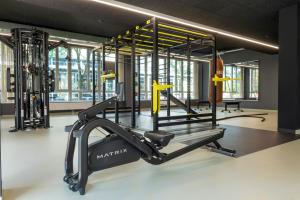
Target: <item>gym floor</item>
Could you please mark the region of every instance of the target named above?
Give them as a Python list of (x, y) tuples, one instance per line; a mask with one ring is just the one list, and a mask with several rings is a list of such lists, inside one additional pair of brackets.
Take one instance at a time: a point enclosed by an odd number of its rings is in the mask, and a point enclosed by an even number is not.
[[(228, 134), (224, 137), (247, 138), (250, 144), (255, 140), (265, 141), (269, 145), (257, 148), (255, 151), (243, 152), (236, 158), (230, 157), (203, 149), (199, 149), (159, 166), (153, 166), (141, 160), (137, 162), (97, 172), (89, 177), (86, 196), (82, 196), (69, 190), (62, 179), (64, 175), (64, 158), (67, 139), (68, 134), (64, 132), (64, 126), (72, 123), (77, 119), (75, 114), (61, 115), (52, 115), (51, 120), (52, 127), (48, 129), (38, 129), (31, 132), (17, 133), (8, 133), (9, 128), (13, 125), (13, 119), (9, 117), (2, 119), (1, 123), (3, 144), (2, 148), (3, 156), (3, 175), (4, 195), (5, 199), (57, 199), (127, 199), (224, 199), (239, 200), (262, 199), (267, 200), (300, 199), (300, 176), (299, 172), (300, 162), (298, 151), (300, 151), (300, 142), (297, 138), (287, 137), (281, 138), (276, 131), (276, 112), (271, 111), (266, 117), (267, 121), (263, 123), (258, 119), (238, 118), (220, 122), (221, 126), (226, 126)], [(185, 144), (173, 143), (168, 147), (169, 151)], [(234, 139), (234, 143), (238, 148), (240, 139)], [(239, 134), (241, 129), (244, 135)], [(234, 115), (232, 114), (219, 114), (223, 115)], [(256, 111), (245, 111), (251, 113)], [(249, 130), (245, 134), (244, 130)]]

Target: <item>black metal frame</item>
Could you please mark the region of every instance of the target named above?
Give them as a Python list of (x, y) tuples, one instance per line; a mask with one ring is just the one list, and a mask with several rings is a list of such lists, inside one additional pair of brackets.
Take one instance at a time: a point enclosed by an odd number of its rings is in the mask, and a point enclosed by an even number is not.
[[(167, 53), (167, 59), (165, 68), (167, 69), (167, 84), (170, 84), (170, 63), (171, 51), (179, 52), (186, 55), (188, 62), (187, 70), (188, 76), (188, 95), (187, 106), (171, 95), (170, 90), (161, 92), (167, 99), (167, 117), (159, 117), (158, 112), (152, 112), (153, 120), (153, 132), (147, 132), (143, 135), (137, 133), (132, 129), (125, 129), (110, 120), (105, 119), (105, 110), (115, 104), (116, 111), (116, 115), (115, 121), (118, 122), (118, 99), (115, 97), (105, 100), (105, 85), (103, 85), (103, 102), (95, 105), (90, 108), (83, 111), (78, 114), (78, 120), (72, 125), (66, 127), (66, 131), (69, 132), (69, 138), (65, 160), (65, 174), (64, 181), (68, 183), (70, 189), (74, 191), (79, 191), (82, 196), (85, 192), (85, 188), (89, 175), (94, 172), (89, 165), (93, 162), (89, 157), (89, 151), (93, 150), (88, 144), (89, 135), (95, 128), (100, 127), (108, 133), (107, 138), (112, 137), (117, 137), (133, 148), (138, 154), (143, 159), (147, 162), (155, 165), (163, 163), (203, 146), (213, 143), (213, 148), (231, 154), (235, 154), (234, 150), (224, 148), (216, 141), (224, 136), (224, 129), (216, 129), (217, 132), (211, 135), (197, 141), (192, 144), (175, 151), (167, 154), (159, 151), (167, 145), (175, 134), (159, 131), (159, 127), (186, 124), (208, 122), (212, 122), (212, 128), (216, 127), (216, 87), (213, 83), (212, 106), (212, 113), (199, 114), (191, 109), (190, 89), (191, 91), (190, 80), (191, 68), (190, 70), (192, 52), (200, 50), (210, 54), (212, 50), (213, 69), (211, 75), (211, 81), (216, 71), (217, 63), (216, 44), (216, 40), (214, 36), (207, 34), (200, 33), (199, 31), (169, 23), (155, 18), (153, 18), (144, 24), (126, 32), (123, 36), (121, 35), (109, 42), (103, 45), (102, 52), (102, 69), (105, 70), (105, 46), (109, 45), (115, 47), (116, 57), (115, 69), (117, 79), (118, 75), (119, 52), (122, 51), (130, 54), (131, 72), (131, 95), (132, 99), (131, 114), (131, 127), (134, 128), (136, 124), (136, 93), (135, 89), (136, 85), (136, 56), (138, 56), (137, 66), (138, 68), (138, 84), (140, 84), (140, 59), (139, 55), (143, 53), (148, 55), (152, 53), (152, 81), (159, 82), (159, 53)], [(177, 101), (186, 111), (188, 115), (171, 116), (170, 109), (170, 101)], [(78, 138), (78, 173), (74, 174), (73, 167), (73, 161), (76, 141)], [(140, 88), (139, 90), (138, 103), (139, 108), (138, 113), (140, 113)], [(96, 114), (103, 112), (103, 118), (96, 117)], [(170, 120), (186, 119), (183, 121), (170, 121)], [(152, 105), (153, 103), (153, 87), (152, 89)], [(167, 121), (160, 124), (159, 121)], [(100, 142), (99, 145), (104, 144)]]
[[(115, 43), (115, 88), (116, 90), (119, 84), (119, 50), (118, 46), (119, 46), (118, 40), (116, 40)], [(115, 123), (119, 123), (119, 99), (117, 99), (117, 101), (115, 103)]]
[[(170, 63), (171, 53), (175, 52), (181, 55), (185, 55), (187, 59), (188, 92), (186, 104), (184, 109), (187, 111), (186, 120), (187, 123), (199, 123), (199, 119), (194, 121), (191, 118), (190, 114), (199, 114), (191, 109), (191, 82), (190, 78), (191, 74), (191, 57), (193, 52), (208, 54), (213, 54), (212, 58), (214, 65), (212, 74), (214, 75), (216, 71), (216, 41), (214, 35), (203, 33), (198, 30), (174, 24), (154, 17), (146, 22), (129, 30), (124, 34), (112, 39), (112, 42), (118, 40), (120, 44), (119, 49), (130, 48), (131, 62), (131, 67), (132, 71), (130, 79), (135, 80), (135, 61), (137, 50), (142, 52), (138, 52), (147, 55), (152, 54), (152, 81), (159, 82), (159, 54), (166, 54), (166, 84), (171, 84), (170, 79)], [(211, 120), (213, 128), (216, 124), (216, 94), (215, 96), (216, 89), (213, 85), (212, 109)], [(175, 98), (175, 97), (171, 95), (171, 91), (169, 88), (166, 95), (167, 99), (167, 115), (171, 121), (172, 120), (171, 111), (171, 100)], [(159, 114), (151, 112), (151, 116), (153, 117), (153, 131), (158, 131), (160, 126), (159, 121)], [(134, 128), (136, 119), (134, 109), (132, 109), (131, 118), (131, 127)], [(140, 95), (138, 98), (139, 106), (138, 113), (140, 113)], [(152, 96), (151, 105), (153, 105), (153, 88), (151, 92)], [(132, 100), (132, 108), (135, 107), (136, 102)], [(136, 98), (132, 93), (132, 99)], [(163, 126), (164, 126), (169, 122), (164, 122)], [(132, 90), (135, 83), (132, 83)], [(138, 66), (138, 76), (139, 74), (139, 64)], [(170, 126), (175, 124), (170, 122)], [(207, 118), (202, 120), (207, 121)]]
[[(114, 97), (95, 105), (83, 111), (78, 114), (78, 120), (72, 126), (66, 126), (65, 131), (69, 133), (69, 137), (65, 160), (65, 173), (64, 180), (72, 191), (79, 191), (81, 195), (85, 194), (85, 187), (87, 183), (88, 176), (94, 172), (89, 165), (93, 162), (89, 158), (89, 151), (91, 147), (88, 144), (89, 136), (92, 131), (98, 127), (100, 127), (110, 133), (105, 137), (108, 138), (114, 136), (118, 137), (126, 142), (126, 144), (130, 146), (138, 152), (142, 159), (151, 164), (158, 165), (180, 156), (198, 148), (212, 143), (216, 145), (215, 148), (220, 151), (224, 151), (233, 155), (236, 151), (224, 148), (216, 141), (224, 136), (224, 129), (221, 129), (216, 133), (192, 144), (167, 154), (160, 152), (161, 149), (168, 145), (169, 141), (174, 138), (174, 134), (159, 133), (162, 135), (155, 139), (155, 132), (153, 138), (147, 136), (148, 132), (144, 136), (129, 130), (124, 129), (117, 124), (107, 119), (97, 117), (98, 113), (102, 112), (115, 103), (118, 100)], [(74, 173), (73, 165), (73, 161), (75, 150), (75, 145), (78, 138), (78, 173)], [(107, 166), (102, 168), (103, 169), (114, 166)], [(102, 143), (98, 144), (102, 146)], [(109, 149), (105, 150), (109, 152)], [(97, 160), (96, 162), (102, 162)]]
[[(134, 44), (134, 37), (132, 37), (133, 45), (130, 45), (130, 50), (124, 51), (122, 42), (118, 39), (116, 39), (110, 43), (106, 43), (99, 47), (93, 49), (93, 55), (100, 49), (101, 51), (101, 64), (102, 72), (105, 72), (106, 68), (105, 67), (105, 58), (108, 51), (110, 52), (115, 51), (115, 88), (117, 89), (119, 86), (119, 64), (122, 63), (124, 64), (126, 62), (120, 62), (120, 52), (126, 55), (130, 55), (130, 61), (131, 71), (130, 75), (131, 80), (136, 80), (136, 66), (138, 73), (137, 79), (138, 77), (138, 105), (136, 105), (136, 90), (135, 92), (136, 82), (134, 81), (131, 82), (131, 98), (135, 100), (133, 101), (130, 107), (131, 117), (131, 124), (130, 126), (134, 128), (136, 125), (136, 112), (140, 113), (141, 108), (140, 89), (140, 53), (138, 53)], [(115, 104), (114, 108), (115, 118), (115, 122), (119, 124), (119, 112), (125, 111), (120, 109), (120, 101), (118, 100)], [(106, 86), (104, 81), (102, 85), (102, 92), (103, 96), (102, 100), (105, 101), (106, 99)], [(93, 56), (93, 78), (95, 76), (95, 72), (94, 68), (96, 67), (95, 61), (97, 57)], [(95, 92), (93, 92), (93, 105), (95, 101), (96, 103), (95, 96)], [(106, 111), (103, 111), (103, 117), (106, 118)], [(96, 87), (94, 78), (93, 80), (93, 85), (94, 85), (93, 89)], [(136, 57), (138, 58), (136, 63)], [(129, 62), (126, 63), (129, 64)]]
[(136, 56), (135, 48), (136, 40), (135, 42), (135, 37), (133, 34), (132, 38), (131, 53), (131, 102), (132, 100), (131, 109), (131, 126), (133, 129), (136, 125), (136, 90)]

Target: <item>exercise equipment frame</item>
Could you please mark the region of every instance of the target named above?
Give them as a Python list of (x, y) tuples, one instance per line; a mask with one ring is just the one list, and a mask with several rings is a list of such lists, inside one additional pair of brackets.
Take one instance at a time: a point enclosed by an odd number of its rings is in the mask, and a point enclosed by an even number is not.
[[(116, 97), (112, 97), (83, 111), (79, 112), (77, 121), (72, 125), (65, 127), (65, 131), (69, 133), (67, 148), (65, 159), (65, 173), (64, 180), (68, 185), (70, 190), (75, 191), (73, 192), (79, 191), (81, 195), (85, 195), (85, 188), (88, 180), (88, 176), (94, 172), (113, 167), (137, 161), (141, 158), (150, 164), (157, 165), (164, 163), (203, 146), (213, 143), (215, 145), (210, 147), (218, 151), (222, 151), (233, 155), (236, 151), (224, 148), (216, 141), (224, 136), (224, 129), (215, 129), (214, 133), (192, 144), (169, 153), (164, 153), (160, 151), (174, 138), (175, 134), (159, 131), (161, 132), (147, 132), (143, 135), (132, 130), (123, 128), (119, 125), (107, 119), (101, 118), (96, 115), (100, 112), (102, 112), (116, 103), (117, 99)], [(107, 134), (104, 138), (92, 144), (88, 145), (89, 136), (92, 131), (98, 128), (104, 130)], [(74, 165), (73, 163), (75, 150), (76, 140), (78, 140), (78, 172), (74, 174)]]
[[(188, 92), (186, 104), (187, 118), (186, 123), (212, 122), (212, 127), (216, 127), (216, 87), (213, 83), (212, 108), (211, 116), (202, 116), (191, 109), (191, 82), (190, 78), (191, 74), (191, 61), (193, 52), (205, 52), (205, 54), (212, 54), (213, 65), (213, 69), (211, 73), (211, 81), (216, 73), (217, 58), (216, 39), (212, 34), (203, 33), (198, 30), (175, 24), (156, 18), (152, 18), (144, 23), (134, 27), (126, 32), (126, 33), (113, 38), (108, 42), (104, 43), (101, 47), (103, 57), (107, 50), (114, 51), (116, 54), (115, 67), (116, 72), (118, 70), (119, 58), (119, 52), (124, 52), (131, 57), (131, 80), (136, 80), (136, 66), (138, 70), (137, 74), (140, 75), (140, 55), (152, 55), (152, 83), (159, 83), (159, 58), (160, 54), (166, 54), (166, 63), (167, 79), (166, 84), (171, 86), (170, 77), (170, 60), (174, 53), (186, 56), (187, 64), (187, 82)], [(136, 128), (136, 100), (135, 81), (132, 81), (131, 86), (131, 97), (132, 101), (131, 110), (131, 127)], [(158, 112), (153, 112), (152, 108), (153, 126), (153, 131), (157, 131), (162, 126), (184, 124), (184, 122), (177, 123), (175, 122), (166, 122), (160, 123), (160, 119)], [(175, 98), (171, 93), (170, 87), (167, 91), (167, 115), (169, 118), (164, 120), (172, 120), (176, 118), (176, 116), (171, 116), (171, 100)], [(138, 115), (141, 109), (140, 90), (139, 90), (137, 99), (138, 103)], [(151, 106), (153, 109), (153, 104), (159, 105), (153, 97), (153, 87), (151, 93)], [(120, 121), (117, 113), (115, 118), (115, 122)], [(105, 88), (103, 88), (103, 100), (105, 100)], [(102, 58), (102, 66), (105, 62), (105, 58)], [(116, 106), (116, 113), (118, 112), (118, 107)], [(194, 120), (195, 116), (199, 119)], [(138, 76), (138, 85), (140, 80)]]

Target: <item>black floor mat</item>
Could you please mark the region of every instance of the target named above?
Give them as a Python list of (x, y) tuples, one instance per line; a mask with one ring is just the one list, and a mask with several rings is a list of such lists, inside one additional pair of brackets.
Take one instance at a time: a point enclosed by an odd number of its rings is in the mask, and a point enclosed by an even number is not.
[[(262, 150), (282, 144), (299, 139), (300, 135), (297, 135), (285, 133), (281, 133), (272, 131), (257, 129), (248, 128), (226, 125), (220, 125), (221, 128), (226, 128), (225, 134), (224, 138), (220, 139), (219, 141), (225, 148), (234, 149), (237, 151), (236, 157), (242, 156)], [(165, 127), (164, 130), (172, 132), (179, 135), (184, 134), (200, 131), (203, 124), (188, 124), (190, 125), (185, 125), (169, 127)], [(150, 116), (139, 115), (141, 116), (137, 117), (137, 126), (144, 129), (148, 130), (152, 130), (152, 120)], [(130, 114), (122, 114), (120, 121), (126, 124), (130, 124)], [(196, 142), (197, 140), (189, 141), (183, 143), (185, 144), (190, 144)]]
[(225, 148), (234, 149), (237, 151), (236, 157), (242, 156), (262, 150), (282, 144), (299, 139), (300, 137), (299, 135), (285, 133), (281, 133), (272, 131), (256, 129), (247, 128), (225, 125), (221, 125), (221, 127), (226, 128), (225, 134), (224, 138), (220, 139), (219, 141)]

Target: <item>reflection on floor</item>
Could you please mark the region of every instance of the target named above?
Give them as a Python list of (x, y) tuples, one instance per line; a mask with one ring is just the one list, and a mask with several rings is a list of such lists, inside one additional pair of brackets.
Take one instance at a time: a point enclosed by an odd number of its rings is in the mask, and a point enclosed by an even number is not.
[[(2, 132), (3, 144), (2, 148), (3, 162), (3, 179), (5, 199), (18, 199), (22, 200), (35, 199), (51, 200), (70, 199), (134, 199), (221, 199), (242, 200), (265, 199), (271, 200), (294, 199), (300, 199), (300, 176), (299, 172), (300, 164), (299, 154), (300, 150), (300, 140), (290, 142), (266, 149), (260, 145), (266, 141), (275, 141), (280, 140), (285, 142), (289, 140), (282, 135), (278, 136), (276, 132), (256, 130), (254, 126), (258, 129), (260, 121), (256, 119), (251, 128), (241, 128), (225, 125), (228, 134), (223, 142), (229, 142), (235, 145), (242, 141), (248, 144), (255, 145), (264, 150), (236, 158), (226, 156), (203, 149), (198, 149), (179, 158), (159, 166), (152, 166), (142, 161), (105, 170), (94, 174), (89, 178), (86, 195), (82, 197), (77, 193), (72, 193), (62, 181), (63, 173), (64, 157), (67, 139), (67, 134), (63, 132), (65, 125), (72, 124), (76, 119), (76, 115), (57, 115), (51, 117), (52, 129), (39, 129), (29, 132), (7, 133), (13, 121), (10, 117), (2, 120)], [(252, 151), (243, 145), (239, 150), (243, 155)], [(176, 148), (182, 144), (172, 144), (169, 149)], [(240, 123), (246, 123), (249, 119), (241, 118)], [(273, 126), (276, 127), (276, 122), (272, 121)], [(140, 123), (146, 123), (141, 118)], [(249, 136), (254, 134), (255, 137)]]

